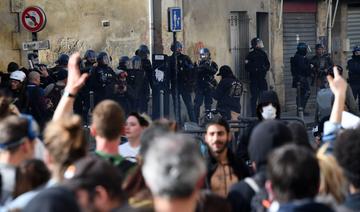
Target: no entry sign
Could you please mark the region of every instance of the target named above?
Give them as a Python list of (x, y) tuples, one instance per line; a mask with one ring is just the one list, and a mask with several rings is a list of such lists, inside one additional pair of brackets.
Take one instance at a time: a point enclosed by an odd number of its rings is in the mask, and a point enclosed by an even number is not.
[(45, 27), (46, 23), (46, 17), (44, 12), (40, 7), (34, 6), (30, 6), (32, 7), (27, 7), (23, 12), (21, 18), (22, 26), (23, 24), (24, 28), (31, 32), (38, 32), (42, 30)]

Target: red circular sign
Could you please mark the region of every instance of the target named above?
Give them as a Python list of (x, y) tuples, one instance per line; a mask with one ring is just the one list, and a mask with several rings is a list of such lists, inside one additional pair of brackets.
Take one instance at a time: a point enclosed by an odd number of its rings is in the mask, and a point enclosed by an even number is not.
[(40, 7), (34, 6), (30, 6), (32, 7), (27, 7), (23, 12), (21, 18), (22, 26), (23, 24), (24, 28), (31, 32), (36, 32), (40, 31), (45, 27), (46, 23), (46, 17), (44, 12)]

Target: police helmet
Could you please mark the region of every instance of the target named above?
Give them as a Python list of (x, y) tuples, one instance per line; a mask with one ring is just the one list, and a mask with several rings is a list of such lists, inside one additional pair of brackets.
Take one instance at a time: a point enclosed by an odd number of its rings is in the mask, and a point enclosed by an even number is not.
[(94, 50), (90, 50), (90, 49), (86, 51), (84, 55), (84, 59), (88, 61), (88, 62), (95, 63), (96, 61), (96, 52)]
[(136, 55), (132, 57), (129, 64), (130, 64), (130, 65), (129, 69), (140, 70), (141, 68), (141, 57)]
[(264, 46), (263, 42), (260, 38), (256, 37), (252, 39), (251, 42), (251, 48), (255, 49), (256, 48), (264, 48)]
[(360, 51), (360, 46), (356, 45), (358, 46), (354, 46), (353, 51), (353, 53)]
[(306, 50), (307, 52), (308, 46), (306, 43), (302, 42), (300, 42), (299, 44), (298, 42), (297, 49), (298, 51), (302, 51)]
[(128, 63), (130, 59), (128, 56), (121, 56), (119, 59), (119, 68), (126, 68)]
[(178, 41), (176, 41), (176, 42), (172, 44), (170, 50), (173, 52), (180, 50), (183, 48), (181, 43)]
[(69, 56), (65, 54), (61, 54), (58, 58), (56, 62), (55, 63), (59, 65), (63, 65), (63, 66), (68, 64), (69, 58)]
[(199, 51), (200, 59), (202, 60), (206, 60), (210, 59), (211, 54), (208, 48), (201, 48)]
[(127, 56), (121, 56), (119, 59), (119, 63), (125, 63), (131, 59)]
[(97, 63), (100, 65), (107, 65), (105, 66), (109, 65), (110, 62), (109, 57), (106, 52), (100, 52), (97, 57)]
[(150, 54), (149, 48), (145, 45), (143, 44), (141, 45), (140, 45), (137, 51), (137, 55), (141, 57), (143, 59), (147, 58), (148, 54)]

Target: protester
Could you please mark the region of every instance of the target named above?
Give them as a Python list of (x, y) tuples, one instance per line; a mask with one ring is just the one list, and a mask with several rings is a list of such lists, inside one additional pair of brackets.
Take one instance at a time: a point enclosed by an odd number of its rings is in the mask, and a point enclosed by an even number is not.
[(141, 145), (140, 139), (141, 135), (145, 128), (149, 126), (149, 122), (142, 116), (139, 114), (135, 112), (131, 113), (130, 113), (126, 121), (125, 130), (125, 134), (128, 142), (125, 143), (119, 146), (119, 154), (123, 157), (133, 162), (136, 162), (136, 158), (139, 152)]
[(49, 122), (45, 129), (44, 134), (44, 142), (46, 149), (44, 156), (44, 160), (52, 174), (52, 179), (48, 186), (55, 185), (62, 182), (64, 178), (64, 173), (67, 168), (73, 163), (77, 160), (83, 158), (87, 153), (87, 145), (86, 140), (84, 134), (82, 123), (80, 117), (76, 115), (66, 116), (62, 118)]
[[(319, 190), (320, 180), (320, 168), (315, 156), (311, 151), (306, 148), (293, 144), (291, 145), (286, 145), (275, 150), (268, 158), (268, 162), (267, 173), (268, 179), (266, 183), (266, 187), (273, 202), (270, 208), (271, 211), (286, 212), (294, 211), (321, 212), (328, 212), (333, 211), (330, 208), (323, 204), (315, 202), (314, 199)], [(278, 207), (278, 210), (274, 209)]]
[(206, 158), (208, 171), (206, 178), (206, 187), (222, 197), (226, 197), (231, 186), (249, 175), (249, 171), (248, 168), (243, 161), (234, 154), (228, 147), (231, 137), (230, 129), (229, 125), (225, 119), (221, 118), (215, 118), (208, 123), (206, 128), (205, 141), (208, 147), (208, 153)]
[(17, 70), (10, 74), (10, 85), (9, 89), (11, 93), (11, 96), (13, 100), (13, 104), (21, 111), (23, 112), (27, 109), (28, 103), (28, 98), (26, 92), (26, 76), (24, 72)]
[(35, 71), (31, 71), (28, 76), (29, 80), (27, 87), (27, 93), (29, 101), (28, 110), (27, 110), (35, 119), (38, 123), (41, 129), (45, 128), (45, 124), (50, 118), (50, 113), (49, 108), (52, 106), (50, 101), (49, 100), (45, 98), (44, 91), (40, 86), (40, 74)]
[(32, 125), (32, 120), (28, 118), (12, 115), (7, 117), (0, 122), (0, 173), (2, 177), (2, 184), (1, 198), (0, 205), (3, 206), (7, 203), (12, 200), (12, 196), (15, 188), (16, 176), (16, 167), (25, 160), (33, 158), (34, 154), (35, 143), (34, 141), (37, 135), (36, 129)]
[(32, 160), (27, 160), (23, 162), (17, 167), (16, 176), (16, 181), (14, 193), (13, 195), (15, 199), (7, 205), (4, 210), (9, 211), (23, 210), (30, 200), (37, 194), (39, 190), (41, 190), (51, 177), (50, 173), (43, 161), (36, 159), (30, 159)]
[(124, 112), (121, 107), (118, 103), (112, 100), (104, 100), (98, 104), (95, 108), (93, 112), (93, 121), (91, 127), (91, 134), (95, 137), (96, 143), (96, 149), (95, 154), (101, 158), (105, 160), (110, 161), (114, 166), (118, 167), (124, 176), (135, 164), (127, 160), (119, 154), (120, 137), (123, 130), (125, 121)]
[(271, 91), (264, 91), (260, 94), (255, 113), (257, 118), (257, 120), (251, 121), (248, 126), (244, 129), (244, 131), (240, 137), (239, 135), (238, 142), (237, 153), (240, 157), (242, 159), (247, 162), (248, 160), (249, 162), (249, 156), (247, 151), (248, 149), (249, 140), (253, 130), (259, 123), (265, 120), (267, 120), (280, 119), (281, 113), (281, 109), (280, 104), (277, 93), (275, 91), (269, 90)]
[(321, 177), (319, 193), (317, 200), (322, 202), (330, 206), (334, 209), (345, 200), (346, 190), (346, 182), (344, 174), (341, 168), (333, 155), (329, 154), (326, 154), (327, 144), (321, 147), (318, 151), (316, 155), (319, 163), (320, 169), (320, 177)]
[(241, 110), (240, 99), (243, 91), (243, 87), (241, 83), (234, 75), (230, 67), (226, 65), (225, 66), (221, 66), (219, 72), (216, 76), (221, 76), (221, 80), (220, 80), (219, 84), (214, 92), (214, 97), (217, 101), (217, 109), (223, 117), (227, 120), (237, 120), (240, 114)]
[(265, 190), (267, 158), (271, 151), (279, 147), (292, 141), (292, 135), (290, 129), (285, 124), (278, 120), (267, 120), (258, 124), (251, 133), (248, 149), (251, 165), (255, 173), (252, 177), (248, 177), (232, 186), (227, 197), (232, 206), (233, 211), (242, 212), (250, 211), (253, 209), (265, 207), (262, 202), (258, 205), (251, 204), (253, 198), (257, 195), (264, 198), (265, 202), (267, 200), (267, 196)]
[(206, 166), (194, 141), (189, 137), (178, 135), (168, 135), (166, 136), (157, 138), (146, 152), (142, 169), (144, 177), (154, 197), (154, 203), (155, 211), (160, 212), (195, 212), (197, 197), (202, 186), (206, 172)]
[(112, 164), (97, 157), (94, 156), (90, 157), (86, 157), (78, 161), (68, 168), (64, 175), (66, 179), (64, 185), (75, 193), (77, 201), (83, 211), (121, 211), (121, 207), (125, 206), (127, 202), (125, 195), (121, 188), (122, 180), (121, 173)]
[(65, 212), (63, 211), (70, 212), (79, 212), (81, 211), (76, 201), (75, 196), (72, 192), (67, 189), (63, 187), (52, 187), (47, 189), (46, 189), (41, 192), (30, 201), (26, 206), (23, 211), (26, 212)]
[(287, 125), (291, 132), (293, 139), (292, 139), (295, 144), (309, 148), (311, 150), (313, 150), (313, 148), (311, 144), (310, 143), (306, 128), (303, 123), (302, 125), (300, 122), (295, 122), (295, 121), (287, 124)]

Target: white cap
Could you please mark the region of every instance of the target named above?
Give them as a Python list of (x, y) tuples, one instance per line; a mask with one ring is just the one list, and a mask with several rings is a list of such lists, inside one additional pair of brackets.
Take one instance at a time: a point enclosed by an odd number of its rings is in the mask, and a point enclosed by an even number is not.
[(21, 82), (23, 82), (25, 80), (26, 76), (26, 74), (22, 71), (17, 70), (13, 72), (12, 72), (10, 76), (10, 79), (17, 80)]

